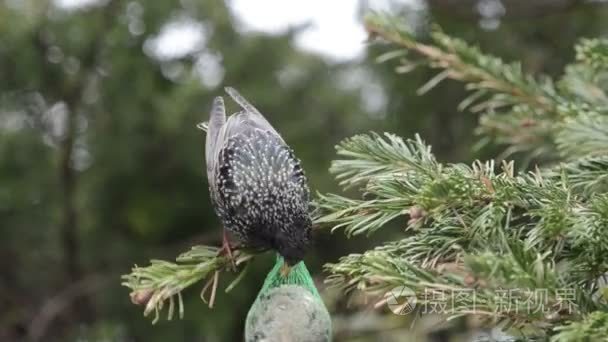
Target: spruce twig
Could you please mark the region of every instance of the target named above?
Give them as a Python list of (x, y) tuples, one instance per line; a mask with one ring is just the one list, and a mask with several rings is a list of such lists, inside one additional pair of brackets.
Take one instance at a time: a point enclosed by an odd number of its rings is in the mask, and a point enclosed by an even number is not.
[[(212, 308), (214, 304), (218, 281), (220, 272), (227, 271), (232, 271), (232, 265), (229, 259), (223, 255), (218, 255), (220, 249), (216, 247), (204, 246), (193, 246), (191, 250), (180, 255), (176, 258), (176, 262), (171, 262), (160, 260), (151, 260), (150, 265), (144, 267), (134, 266), (129, 274), (122, 276), (122, 285), (131, 289), (130, 298), (135, 305), (144, 305), (144, 316), (148, 316), (151, 312), (155, 312), (154, 324), (159, 320), (159, 314), (166, 304), (169, 300), (168, 319), (172, 319), (174, 315), (174, 302), (177, 298), (179, 309), (179, 318), (183, 318), (184, 312), (183, 308), (182, 291), (200, 281), (209, 278), (201, 293), (201, 299)], [(233, 250), (236, 265), (239, 265), (246, 262), (252, 258), (254, 254), (244, 250)], [(204, 299), (207, 289), (211, 289), (211, 294), (209, 300)], [(233, 283), (230, 287), (234, 287), (237, 283)]]

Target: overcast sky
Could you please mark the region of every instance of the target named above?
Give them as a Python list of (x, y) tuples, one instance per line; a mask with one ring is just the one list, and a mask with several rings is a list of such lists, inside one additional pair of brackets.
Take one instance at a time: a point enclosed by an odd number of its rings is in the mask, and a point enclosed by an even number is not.
[[(311, 25), (295, 39), (298, 47), (324, 55), (336, 60), (343, 60), (355, 58), (361, 54), (364, 48), (363, 42), (366, 38), (365, 32), (357, 17), (360, 1), (356, 0), (316, 0), (296, 1), (274, 0), (230, 0), (231, 7), (245, 30), (257, 30), (267, 32), (282, 32), (291, 26), (309, 23)], [(423, 0), (366, 0), (367, 6), (375, 10), (389, 10), (392, 5), (400, 5), (407, 4), (415, 6), (421, 6)]]

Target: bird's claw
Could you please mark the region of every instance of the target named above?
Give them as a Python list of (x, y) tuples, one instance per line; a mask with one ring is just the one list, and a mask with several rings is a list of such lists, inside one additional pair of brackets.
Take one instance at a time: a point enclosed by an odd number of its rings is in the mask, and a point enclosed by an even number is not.
[(218, 253), (218, 255), (227, 255), (232, 268), (232, 270), (236, 272), (237, 268), (232, 250), (232, 248), (228, 239), (225, 231), (224, 230), (223, 237), (222, 246)]

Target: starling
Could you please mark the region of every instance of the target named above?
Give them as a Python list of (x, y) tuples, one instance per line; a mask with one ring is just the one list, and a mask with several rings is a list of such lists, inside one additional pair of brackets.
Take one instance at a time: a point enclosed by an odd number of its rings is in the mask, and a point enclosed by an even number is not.
[(226, 118), (224, 103), (222, 97), (215, 98), (209, 120), (206, 141), (206, 165), (212, 203), (217, 214), (224, 226), (224, 247), (230, 254), (230, 247), (227, 241), (226, 230), (236, 237), (239, 242), (247, 247), (262, 249), (274, 249), (285, 259), (283, 274), (289, 273), (289, 267), (301, 261), (311, 241), (311, 229), (312, 225), (309, 209), (309, 191), (304, 173), (299, 161), (279, 134), (253, 105), (252, 105), (233, 88), (227, 87), (226, 92), (241, 107), (241, 111)]

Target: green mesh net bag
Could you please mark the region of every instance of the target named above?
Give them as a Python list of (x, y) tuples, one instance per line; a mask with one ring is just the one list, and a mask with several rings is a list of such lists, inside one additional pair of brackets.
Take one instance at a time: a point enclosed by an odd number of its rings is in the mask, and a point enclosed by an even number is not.
[(331, 319), (325, 306), (304, 263), (301, 262), (291, 268), (290, 273), (285, 277), (281, 275), (280, 270), (284, 259), (278, 255), (275, 265), (268, 274), (260, 291), (247, 316), (245, 331), (245, 341), (250, 342), (256, 341), (261, 342), (319, 342), (331, 341)]

